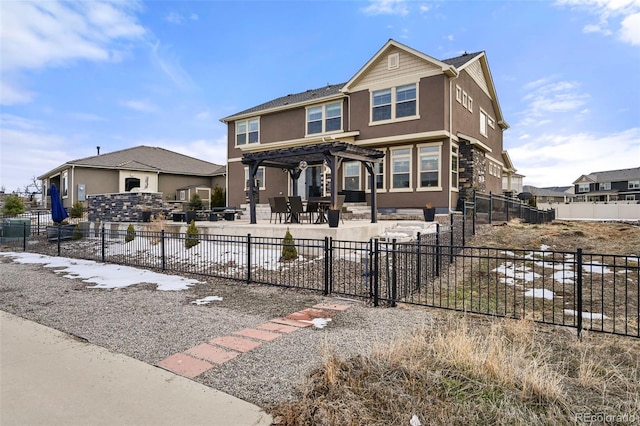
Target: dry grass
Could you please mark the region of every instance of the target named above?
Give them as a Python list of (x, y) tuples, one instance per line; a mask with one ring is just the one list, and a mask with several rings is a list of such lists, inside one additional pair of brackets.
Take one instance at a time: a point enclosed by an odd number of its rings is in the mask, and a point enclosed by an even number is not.
[[(509, 425), (551, 424), (580, 424), (583, 413), (623, 416), (619, 424), (637, 424), (640, 420), (640, 339), (583, 331), (582, 341), (577, 340), (574, 329), (537, 324), (529, 319), (515, 320), (487, 318), (431, 309), (435, 321), (410, 335), (402, 336), (388, 344), (375, 346), (370, 356), (342, 359), (328, 352), (322, 367), (313, 372), (295, 400), (271, 408), (277, 425), (407, 425), (414, 414), (422, 424), (486, 424)], [(640, 255), (640, 228), (629, 224), (562, 222), (534, 226), (511, 222), (503, 226), (487, 226), (470, 241), (470, 245), (535, 250), (544, 244), (557, 251), (572, 251), (582, 247), (586, 252), (631, 255)]]
[(371, 356), (344, 360), (328, 352), (322, 367), (314, 372), (297, 400), (274, 407), (272, 411), (278, 425), (407, 425), (413, 415), (417, 415), (422, 424), (573, 424), (579, 412), (640, 415), (640, 382), (639, 367), (640, 341), (633, 339), (602, 335), (589, 335), (581, 342), (564, 330), (535, 324), (528, 320), (493, 320), (447, 313), (442, 320), (389, 344), (375, 347)]

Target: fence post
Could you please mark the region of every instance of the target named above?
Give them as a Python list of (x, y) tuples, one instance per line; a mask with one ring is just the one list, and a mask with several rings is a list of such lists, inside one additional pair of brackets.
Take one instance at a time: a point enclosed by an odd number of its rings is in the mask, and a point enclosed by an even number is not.
[(333, 272), (332, 274), (333, 268), (333, 238), (329, 236), (329, 278), (328, 282), (329, 286), (327, 290), (329, 295), (330, 292), (332, 292), (333, 286)]
[(462, 226), (462, 246), (465, 247), (466, 245), (466, 201), (463, 205), (463, 209)]
[(378, 307), (379, 303), (379, 277), (378, 279), (379, 273), (379, 240), (376, 238), (374, 241), (374, 274), (373, 297), (373, 303), (374, 307)]
[(511, 201), (507, 199), (506, 201), (505, 199), (506, 211), (506, 220), (508, 223), (510, 219), (509, 216)]
[(26, 251), (26, 242), (27, 230), (27, 226), (26, 222), (23, 222), (23, 251)]
[(57, 230), (57, 255), (60, 256), (61, 252), (61, 230), (62, 226), (56, 226)]
[(392, 241), (392, 265), (393, 263), (391, 278), (391, 306), (396, 307), (397, 289), (397, 241), (395, 238)]
[(102, 263), (106, 263), (105, 256), (105, 225), (103, 224), (101, 228), (101, 261)]
[(247, 234), (247, 284), (250, 284), (252, 279), (251, 274), (251, 267), (252, 263), (251, 254), (251, 233)]
[(576, 270), (577, 278), (577, 289), (576, 293), (577, 299), (577, 335), (579, 339), (581, 339), (581, 335), (583, 323), (582, 313), (583, 311), (583, 293), (582, 288), (583, 284), (582, 277), (582, 267), (583, 261), (582, 257), (583, 253), (581, 248), (578, 248), (576, 256), (577, 266), (576, 264), (577, 272)]
[(37, 214), (37, 233), (39, 236), (40, 232), (40, 211), (38, 211)]
[(164, 271), (166, 270), (166, 266), (165, 247), (165, 231), (163, 228), (161, 231), (161, 270)]
[(450, 245), (449, 249), (450, 255), (450, 263), (453, 263), (453, 256), (454, 236), (454, 216), (452, 213), (450, 216)]
[(421, 248), (420, 241), (421, 235), (419, 231), (416, 236), (417, 240), (417, 252), (416, 271), (417, 269), (416, 276), (416, 284), (417, 290), (420, 290), (421, 286), (421, 270), (422, 268), (421, 263), (422, 265), (421, 258)]
[(489, 194), (489, 204), (488, 219), (488, 223), (491, 224), (492, 224), (492, 220), (493, 204), (493, 196), (491, 192)]
[(435, 272), (435, 276), (439, 276), (440, 274), (441, 251), (440, 242), (440, 224), (436, 222), (436, 251)]
[(473, 207), (472, 226), (472, 232), (474, 236), (476, 232), (476, 220), (477, 208), (477, 204), (476, 193), (474, 189), (473, 196)]
[(329, 237), (325, 236), (324, 241), (324, 248), (323, 246), (324, 254), (324, 294), (326, 297), (329, 293), (330, 269), (329, 255), (330, 257)]

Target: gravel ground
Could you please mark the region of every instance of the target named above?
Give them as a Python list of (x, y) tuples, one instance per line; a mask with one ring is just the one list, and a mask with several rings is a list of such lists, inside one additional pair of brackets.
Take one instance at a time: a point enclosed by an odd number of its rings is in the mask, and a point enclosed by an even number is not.
[[(309, 373), (322, 362), (323, 354), (334, 352), (343, 357), (368, 354), (378, 342), (386, 343), (432, 321), (431, 315), (423, 309), (374, 308), (357, 301), (326, 297), (318, 294), (267, 286), (249, 285), (225, 279), (194, 277), (204, 282), (182, 291), (158, 291), (152, 284), (142, 284), (122, 289), (89, 289), (86, 283), (57, 274), (51, 269), (36, 265), (17, 264), (5, 256), (0, 256), (0, 309), (73, 335), (92, 343), (151, 364), (217, 337), (225, 336), (247, 327), (254, 327), (275, 318), (287, 315), (322, 302), (353, 305), (349, 310), (337, 314), (327, 327), (302, 329), (282, 336), (205, 373), (194, 380), (266, 408), (281, 401), (294, 398), (296, 387), (304, 382)], [(205, 296), (222, 296), (223, 300), (200, 306), (190, 303)]]

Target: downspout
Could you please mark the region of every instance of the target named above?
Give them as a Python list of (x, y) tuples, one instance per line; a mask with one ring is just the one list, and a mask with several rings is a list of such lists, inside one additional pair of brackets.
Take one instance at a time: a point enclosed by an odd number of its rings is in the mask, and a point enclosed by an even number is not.
[(351, 103), (350, 96), (351, 95), (347, 94), (346, 95), (348, 102), (348, 126), (347, 131), (350, 132), (351, 130)]

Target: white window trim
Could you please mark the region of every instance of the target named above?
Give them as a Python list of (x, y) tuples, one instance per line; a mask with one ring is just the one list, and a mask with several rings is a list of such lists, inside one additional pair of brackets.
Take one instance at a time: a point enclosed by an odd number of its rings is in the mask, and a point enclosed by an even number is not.
[[(382, 177), (383, 175), (382, 184), (382, 188), (376, 188), (376, 193), (383, 192), (387, 192), (386, 180), (386, 161), (387, 157), (386, 153), (387, 149), (385, 148), (375, 148), (381, 151), (385, 152), (385, 156), (382, 159), (381, 165), (382, 169)], [(366, 180), (365, 185), (366, 191), (371, 191), (370, 182), (370, 174), (365, 168), (365, 178)], [(375, 162), (374, 165), (375, 168)]]
[[(260, 124), (260, 117), (254, 117), (234, 122), (234, 144), (235, 148), (239, 148), (241, 149), (248, 146), (254, 146), (260, 144), (261, 135)], [(247, 143), (239, 145), (237, 143), (237, 134), (238, 124), (246, 121), (247, 129), (246, 135), (247, 139)], [(258, 141), (253, 143), (249, 143), (249, 122), (255, 120), (258, 122)]]
[(640, 180), (632, 180), (628, 181), (628, 189), (636, 189), (640, 188)]
[(345, 191), (346, 189), (346, 181), (347, 177), (351, 177), (351, 175), (347, 176), (346, 173), (346, 169), (345, 165), (349, 163), (357, 163), (358, 167), (358, 188), (356, 189), (350, 189), (353, 190), (358, 190), (358, 191), (362, 190), (362, 164), (358, 161), (345, 161), (342, 165), (342, 187)]
[[(438, 142), (434, 143), (428, 143), (416, 145), (417, 165), (417, 173), (416, 192), (427, 192), (442, 191), (442, 142)], [(439, 186), (435, 187), (420, 187), (420, 175), (421, 171), (420, 166), (420, 147), (432, 147), (437, 145), (438, 149), (439, 164), (438, 167), (438, 178)], [(447, 167), (448, 170), (451, 167)]]
[(495, 121), (491, 116), (487, 115), (487, 124), (493, 129), (495, 129)]
[(456, 100), (457, 102), (462, 103), (462, 90), (460, 86), (456, 85)]
[(466, 92), (464, 91), (463, 90), (462, 99), (462, 104), (464, 108), (467, 108), (468, 102), (468, 96)]
[[(265, 190), (266, 188), (266, 168), (264, 167), (260, 167), (259, 166), (258, 171), (262, 170), (263, 179), (259, 188), (259, 190)], [(248, 192), (247, 179), (248, 181), (249, 168), (250, 167), (246, 166), (244, 168), (244, 190)]]
[(599, 191), (602, 191), (611, 190), (611, 182), (601, 182), (603, 183), (599, 183), (598, 186)]
[(69, 196), (69, 175), (68, 170), (66, 170), (61, 172), (60, 179), (60, 194), (62, 199), (68, 198)]
[[(487, 137), (488, 137), (488, 114), (481, 107), (480, 109), (480, 115), (479, 113), (480, 121), (479, 132), (482, 136)], [(482, 125), (483, 117), (484, 115), (485, 132), (483, 133), (482, 129)]]
[[(585, 193), (590, 192), (590, 184), (588, 183), (579, 183), (578, 186), (578, 192), (581, 193)], [(584, 188), (585, 185), (586, 187), (586, 189), (582, 189)]]
[(627, 194), (626, 196), (625, 194), (625, 201), (635, 201), (635, 195), (631, 194)]
[[(413, 192), (414, 188), (413, 171), (413, 161), (414, 145), (408, 145), (406, 146), (396, 146), (389, 148), (390, 152), (389, 182), (389, 187), (388, 192)], [(393, 188), (393, 163), (394, 157), (393, 153), (398, 150), (402, 150), (405, 149), (409, 149), (409, 188)]]
[[(390, 87), (372, 88), (369, 89), (369, 111), (370, 117), (369, 122), (369, 126), (374, 126), (400, 122), (416, 120), (420, 119), (419, 108), (419, 94), (420, 86), (419, 81), (408, 81), (406, 82), (399, 82)], [(408, 85), (410, 84), (415, 84), (416, 90), (416, 114), (411, 116), (396, 118), (396, 108), (397, 102), (396, 91), (397, 87)], [(391, 89), (391, 118), (385, 120), (373, 121), (373, 94), (377, 91), (384, 90), (387, 89)]]
[(451, 170), (449, 171), (453, 174), (452, 164), (452, 160), (454, 156), (453, 148), (457, 148), (457, 154), (454, 155), (458, 158), (457, 162), (458, 168), (455, 172), (457, 177), (457, 185), (454, 187), (452, 184), (452, 180), (450, 175), (449, 186), (452, 192), (459, 192), (460, 176), (459, 170), (460, 166), (460, 154), (459, 145), (452, 143), (450, 150), (450, 154), (449, 163)]
[[(309, 106), (305, 107), (305, 137), (316, 137), (319, 135), (323, 135), (343, 132), (344, 118), (344, 112), (343, 103), (341, 99), (340, 101), (336, 102), (331, 102)], [(340, 115), (340, 129), (330, 131), (326, 131), (326, 106), (334, 104), (339, 104), (341, 112)], [(321, 121), (322, 125), (322, 131), (317, 133), (308, 133), (308, 110), (317, 107), (322, 107), (322, 117)]]
[(468, 101), (467, 108), (469, 112), (473, 113), (473, 98), (469, 97), (468, 96)]

